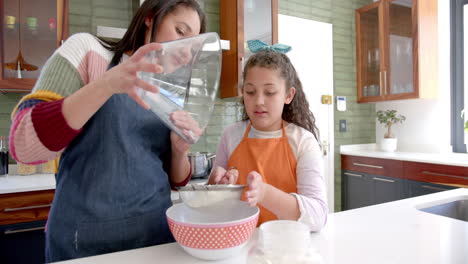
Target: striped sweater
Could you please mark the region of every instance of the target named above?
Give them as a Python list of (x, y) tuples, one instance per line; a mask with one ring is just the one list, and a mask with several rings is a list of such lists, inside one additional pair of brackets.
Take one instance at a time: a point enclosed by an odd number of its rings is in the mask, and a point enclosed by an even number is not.
[(67, 123), (62, 112), (63, 99), (100, 76), (106, 71), (113, 54), (102, 46), (97, 38), (87, 33), (80, 33), (72, 36), (48, 59), (31, 93), (23, 97), (13, 111), (12, 116), (13, 122), (10, 131), (10, 149), (12, 157), (18, 162), (28, 164), (36, 164), (55, 159), (81, 131), (71, 128)]

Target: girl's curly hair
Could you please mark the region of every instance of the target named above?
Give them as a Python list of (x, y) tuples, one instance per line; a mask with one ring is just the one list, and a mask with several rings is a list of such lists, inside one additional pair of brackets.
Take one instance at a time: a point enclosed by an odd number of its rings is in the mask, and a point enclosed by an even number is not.
[[(249, 70), (254, 67), (260, 67), (279, 71), (280, 75), (286, 82), (286, 93), (289, 91), (290, 87), (295, 87), (296, 91), (295, 95), (290, 104), (285, 104), (282, 114), (282, 119), (290, 123), (293, 123), (311, 132), (315, 137), (318, 142), (320, 142), (319, 137), (319, 130), (315, 123), (315, 117), (309, 108), (309, 104), (305, 96), (301, 82), (293, 65), (288, 57), (284, 54), (269, 50), (265, 50), (254, 54), (248, 60), (244, 68), (243, 77), (244, 81)], [(244, 106), (243, 116), (243, 120), (249, 120), (249, 119)]]

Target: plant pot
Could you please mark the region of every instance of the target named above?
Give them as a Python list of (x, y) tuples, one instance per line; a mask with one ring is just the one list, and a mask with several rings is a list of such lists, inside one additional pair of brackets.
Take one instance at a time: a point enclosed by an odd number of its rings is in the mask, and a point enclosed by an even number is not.
[(385, 152), (392, 152), (396, 151), (397, 147), (397, 138), (383, 138), (380, 145), (381, 146), (381, 150)]

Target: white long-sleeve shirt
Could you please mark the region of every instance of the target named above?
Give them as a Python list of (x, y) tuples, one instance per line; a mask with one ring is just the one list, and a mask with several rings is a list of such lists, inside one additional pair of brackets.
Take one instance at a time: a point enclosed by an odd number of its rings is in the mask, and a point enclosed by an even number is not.
[[(290, 123), (285, 128), (289, 144), (297, 161), (296, 175), (297, 179), (297, 193), (292, 193), (297, 199), (300, 211), (299, 221), (308, 225), (311, 231), (318, 231), (325, 225), (327, 217), (328, 209), (326, 198), (326, 191), (323, 166), (324, 162), (320, 146), (312, 133), (294, 124)], [(227, 169), (229, 158), (242, 139), (249, 122), (250, 121), (241, 121), (229, 126), (224, 129), (217, 151), (214, 167), (219, 166)], [(282, 130), (264, 132), (257, 130), (252, 126), (248, 136), (250, 138), (278, 138), (282, 136)]]

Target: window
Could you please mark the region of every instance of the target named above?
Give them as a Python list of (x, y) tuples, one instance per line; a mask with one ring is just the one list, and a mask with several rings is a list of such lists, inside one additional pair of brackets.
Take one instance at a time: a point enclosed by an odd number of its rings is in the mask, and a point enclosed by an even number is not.
[[(452, 144), (454, 152), (466, 152), (466, 148), (465, 143), (468, 144), (468, 140), (467, 133), (464, 133), (464, 121), (468, 121), (468, 97), (468, 90), (465, 93), (465, 86), (468, 89), (468, 85), (465, 85), (465, 80), (468, 81), (468, 40), (465, 42), (465, 36), (468, 36), (468, 0), (451, 0), (450, 6), (451, 12), (451, 96), (452, 114), (451, 118), (452, 122)], [(464, 120), (460, 118), (460, 113), (464, 108), (466, 111), (464, 116)]]

